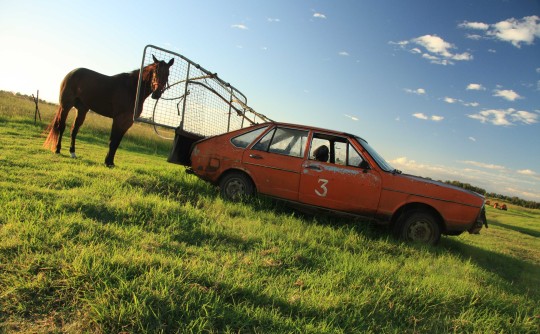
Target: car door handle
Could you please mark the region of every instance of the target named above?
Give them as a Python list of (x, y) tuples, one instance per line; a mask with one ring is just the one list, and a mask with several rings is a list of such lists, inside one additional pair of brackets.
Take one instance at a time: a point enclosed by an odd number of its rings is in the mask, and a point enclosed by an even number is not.
[(305, 168), (313, 170), (321, 171), (322, 170), (319, 166), (315, 165), (307, 165)]
[(249, 154), (249, 157), (255, 159), (262, 159), (262, 156), (255, 154)]

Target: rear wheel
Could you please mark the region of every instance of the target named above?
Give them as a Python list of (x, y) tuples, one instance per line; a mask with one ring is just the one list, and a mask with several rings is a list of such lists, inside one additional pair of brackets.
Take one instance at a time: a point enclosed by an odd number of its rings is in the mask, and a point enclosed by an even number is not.
[(417, 211), (411, 213), (404, 217), (398, 227), (398, 231), (400, 236), (403, 240), (432, 245), (437, 244), (441, 235), (440, 228), (435, 217), (431, 213), (422, 211)]
[(254, 195), (255, 190), (253, 184), (251, 180), (246, 174), (239, 172), (231, 172), (222, 179), (219, 184), (220, 192), (223, 197), (228, 200), (237, 201), (243, 198)]

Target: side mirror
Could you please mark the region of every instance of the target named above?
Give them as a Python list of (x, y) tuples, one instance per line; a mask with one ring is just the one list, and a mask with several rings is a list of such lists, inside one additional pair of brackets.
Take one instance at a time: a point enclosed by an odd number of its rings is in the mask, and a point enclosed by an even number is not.
[(366, 160), (362, 160), (362, 161), (359, 165), (359, 167), (365, 171), (369, 170), (370, 168), (369, 164)]

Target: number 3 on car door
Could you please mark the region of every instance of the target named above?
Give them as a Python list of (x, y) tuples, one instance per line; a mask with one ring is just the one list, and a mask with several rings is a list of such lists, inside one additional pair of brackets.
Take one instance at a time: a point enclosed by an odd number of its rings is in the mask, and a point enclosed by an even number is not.
[(327, 183), (328, 185), (328, 180), (324, 179), (319, 179), (318, 181), (320, 188), (321, 191), (318, 190), (320, 189), (315, 189), (315, 193), (319, 196), (322, 197), (326, 197), (328, 190), (326, 187)]

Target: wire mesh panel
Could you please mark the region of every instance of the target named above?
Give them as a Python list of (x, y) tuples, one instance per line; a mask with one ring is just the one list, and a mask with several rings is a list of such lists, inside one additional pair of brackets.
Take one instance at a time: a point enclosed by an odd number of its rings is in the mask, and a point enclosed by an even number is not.
[[(142, 105), (142, 110), (135, 110), (136, 120), (167, 128), (171, 128), (204, 137), (215, 135), (231, 131), (255, 124), (270, 121), (266, 116), (257, 113), (247, 106), (247, 98), (239, 91), (199, 65), (181, 55), (149, 44), (144, 50), (141, 68), (141, 72), (144, 67), (153, 63), (153, 56), (168, 63), (174, 57), (174, 63), (169, 69), (168, 85), (159, 99), (147, 98)], [(139, 81), (136, 108), (138, 108), (141, 88), (141, 78)]]

